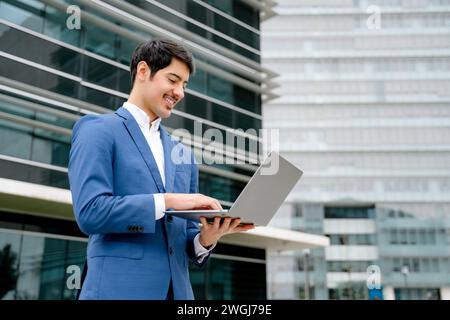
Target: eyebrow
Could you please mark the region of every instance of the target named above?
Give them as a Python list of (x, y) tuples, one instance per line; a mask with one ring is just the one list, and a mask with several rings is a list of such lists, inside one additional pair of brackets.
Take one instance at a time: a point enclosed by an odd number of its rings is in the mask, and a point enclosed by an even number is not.
[[(182, 78), (178, 75), (176, 74), (171, 72), (170, 74), (169, 72), (169, 75), (174, 76), (180, 80), (181, 82)], [(187, 84), (188, 82), (189, 81), (184, 81), (184, 84)]]

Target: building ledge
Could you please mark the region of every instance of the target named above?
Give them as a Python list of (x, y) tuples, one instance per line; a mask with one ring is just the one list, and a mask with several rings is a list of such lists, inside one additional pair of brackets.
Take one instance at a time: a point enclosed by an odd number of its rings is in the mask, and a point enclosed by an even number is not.
[(253, 230), (227, 235), (222, 238), (220, 242), (228, 244), (243, 245), (250, 247), (264, 249), (271, 251), (299, 250), (309, 248), (324, 247), (329, 245), (329, 238), (324, 236), (300, 232), (267, 226), (268, 227), (257, 227)]
[[(70, 190), (46, 186), (15, 180), (0, 178), (0, 209), (8, 211), (25, 213), (35, 215), (59, 219), (74, 220), (72, 205), (72, 200)], [(298, 232), (290, 230), (271, 227), (258, 227), (250, 231), (227, 235), (222, 238), (220, 242), (224, 243), (263, 249), (272, 251), (281, 250), (296, 250), (308, 248), (329, 246), (329, 239), (324, 236)]]

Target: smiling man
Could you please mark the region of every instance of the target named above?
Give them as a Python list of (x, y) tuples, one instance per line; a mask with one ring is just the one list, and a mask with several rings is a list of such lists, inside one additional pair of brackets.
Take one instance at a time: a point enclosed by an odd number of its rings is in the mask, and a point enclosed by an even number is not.
[[(139, 45), (133, 54), (130, 67), (132, 88), (128, 101), (113, 114), (84, 116), (74, 125), (69, 164), (69, 178), (75, 216), (80, 229), (89, 236), (87, 255), (87, 273), (81, 289), (80, 299), (194, 299), (188, 269), (189, 261), (201, 266), (207, 262), (210, 253), (219, 239), (226, 234), (249, 230), (253, 226), (239, 226), (239, 219), (226, 219), (221, 223), (219, 218), (212, 224), (208, 224), (203, 218), (201, 229), (196, 223), (163, 214), (166, 209), (187, 210), (200, 208), (221, 209), (220, 201), (198, 193), (198, 170), (191, 151), (174, 140), (160, 124), (161, 119), (169, 117), (179, 101), (183, 99), (186, 86), (194, 69), (192, 56), (183, 46), (167, 40), (156, 40)], [(174, 146), (183, 151), (183, 159), (191, 159), (190, 163), (181, 163), (171, 158)]]

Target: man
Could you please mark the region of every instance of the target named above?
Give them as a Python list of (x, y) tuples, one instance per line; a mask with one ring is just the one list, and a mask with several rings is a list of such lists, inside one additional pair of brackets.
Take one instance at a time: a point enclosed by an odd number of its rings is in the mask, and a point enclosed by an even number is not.
[[(164, 214), (165, 209), (186, 210), (199, 208), (222, 209), (217, 200), (198, 193), (198, 172), (193, 155), (188, 148), (175, 141), (160, 124), (161, 119), (169, 117), (174, 107), (184, 96), (184, 90), (194, 69), (192, 55), (180, 45), (166, 40), (148, 42), (138, 46), (133, 54), (130, 68), (132, 83), (132, 88), (128, 101), (113, 114), (84, 116), (74, 125), (69, 164), (69, 177), (76, 220), (81, 230), (89, 236), (87, 255), (87, 274), (81, 290), (80, 299), (194, 299), (188, 271), (189, 260), (201, 267), (208, 260), (209, 254), (219, 239), (226, 234), (249, 230), (254, 226), (239, 226), (239, 219), (226, 219), (221, 223), (219, 217), (210, 225), (202, 217), (201, 228), (194, 222)], [(182, 163), (172, 158), (174, 147), (182, 150), (183, 158), (192, 160)]]

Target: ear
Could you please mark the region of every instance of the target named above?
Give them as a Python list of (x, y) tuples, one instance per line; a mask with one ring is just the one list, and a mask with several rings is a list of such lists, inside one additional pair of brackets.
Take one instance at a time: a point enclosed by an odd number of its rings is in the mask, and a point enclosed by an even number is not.
[(147, 80), (150, 76), (150, 69), (146, 62), (144, 61), (140, 61), (137, 66), (136, 78), (142, 81), (143, 81)]

